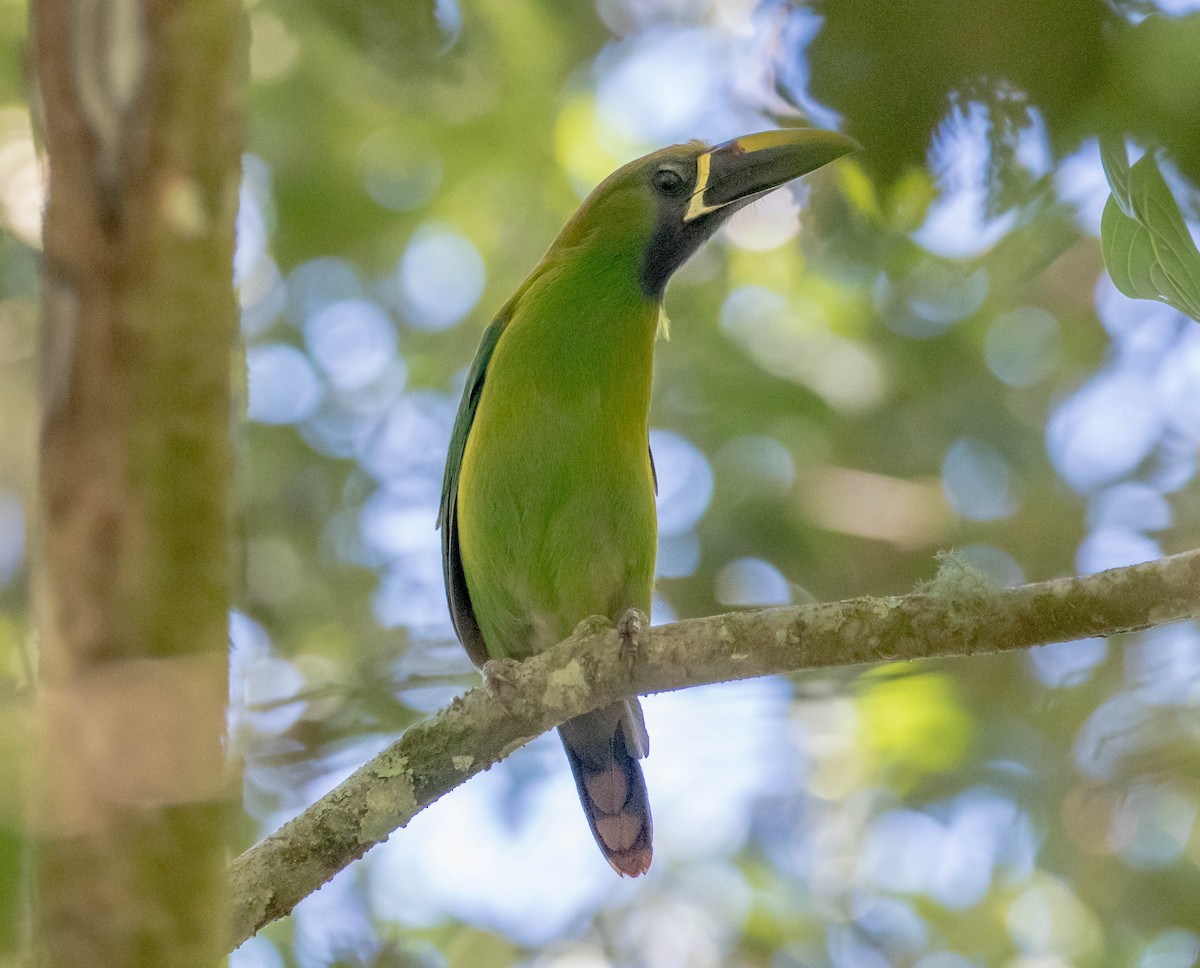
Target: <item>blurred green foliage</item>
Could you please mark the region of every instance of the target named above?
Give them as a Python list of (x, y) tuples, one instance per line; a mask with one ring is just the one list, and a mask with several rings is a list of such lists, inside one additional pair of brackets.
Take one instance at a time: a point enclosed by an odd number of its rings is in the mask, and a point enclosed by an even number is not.
[[(1181, 177), (1170, 185), (1194, 233), (1200, 153), (1200, 14), (1167, 17), (1145, 2), (750, 3), (739, 0), (473, 0), (411, 3), (257, 0), (250, 4), (251, 130), (239, 272), (252, 385), (238, 471), (246, 589), (235, 623), (235, 744), (248, 761), (243, 846), (314, 797), (371, 750), (477, 679), (449, 637), (432, 518), (449, 420), (478, 336), (591, 186), (620, 162), (672, 139), (735, 136), (806, 109), (822, 124), (835, 113), (868, 150), (808, 180), (799, 222), (786, 200), (761, 203), (692, 261), (667, 292), (673, 340), (658, 345), (653, 420), (663, 496), (658, 618), (712, 613), (741, 605), (905, 592), (932, 577), (942, 548), (1001, 585), (1088, 570), (1200, 545), (1200, 497), (1194, 479), (1200, 408), (1198, 328), (1166, 306), (1124, 299), (1106, 279), (1099, 232), (1106, 187), (1094, 138), (1113, 135), (1162, 150)], [(693, 743), (674, 746), (662, 726), (649, 765), (661, 846), (649, 879), (630, 886), (601, 869), (569, 918), (545, 899), (572, 894), (570, 851), (592, 852), (574, 813), (497, 874), (489, 838), (517, 842), (563, 772), (555, 750), (522, 752), (491, 774), (490, 826), (478, 815), (445, 834), (465, 799), (434, 804), (422, 829), (404, 831), (234, 958), (237, 965), (447, 965), (1058, 966), (1192, 965), (1200, 921), (1200, 643), (1190, 626), (1009, 656), (797, 677), (779, 695), (705, 691), (688, 713)], [(0, 427), (0, 493), (32, 501), (34, 242), (15, 233), (0, 248)], [(14, 683), (28, 623), (25, 574), (0, 575), (0, 646)], [(16, 77), (19, 7), (0, 5), (0, 58)], [(436, 319), (419, 299), (425, 282), (462, 311)], [(737, 801), (733, 774), (758, 759), (770, 763)], [(11, 168), (0, 167), (6, 225), (16, 233)], [(0, 154), (28, 140), (28, 122), (0, 129)], [(467, 880), (514, 915), (462, 901)], [(25, 119), (16, 84), (0, 89), (0, 109)], [(688, 800), (737, 811), (688, 822)], [(462, 844), (464, 852), (426, 858), (417, 842)], [(452, 904), (441, 881), (466, 869)]]
[(908, 166), (922, 167), (930, 139), (951, 101), (976, 99), (988, 106), (1000, 142), (1006, 126), (1031, 124), (1030, 109), (1037, 109), (1057, 158), (1076, 149), (1085, 137), (1128, 135), (1166, 147), (1195, 185), (1200, 182), (1200, 148), (1193, 133), (1200, 128), (1200, 79), (1195, 70), (1200, 34), (1200, 16), (1170, 18), (1159, 15), (1154, 3), (1071, 0), (1047, 4), (1036, 0), (939, 0), (881, 5), (866, 0), (822, 0), (813, 6), (825, 21), (810, 50), (813, 97), (845, 116), (848, 131), (871, 146), (869, 166), (887, 184)]

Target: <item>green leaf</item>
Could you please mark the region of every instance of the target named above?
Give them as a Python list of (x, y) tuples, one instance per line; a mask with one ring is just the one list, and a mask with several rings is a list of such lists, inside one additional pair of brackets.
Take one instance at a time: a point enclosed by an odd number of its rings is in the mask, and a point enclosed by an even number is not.
[(1195, 319), (1200, 320), (1200, 253), (1191, 237), (1177, 204), (1153, 157), (1148, 153), (1131, 170), (1132, 199), (1137, 219), (1150, 230), (1151, 241), (1164, 277), (1162, 285), (1169, 300)]
[(1151, 277), (1150, 268), (1155, 257), (1148, 232), (1132, 218), (1125, 216), (1114, 193), (1107, 201), (1102, 215), (1101, 228), (1102, 249), (1106, 267), (1117, 289), (1127, 297), (1159, 299), (1157, 288)]
[(1124, 214), (1131, 218), (1135, 217), (1130, 180), (1130, 171), (1124, 138), (1105, 136), (1100, 139), (1100, 152), (1102, 165), (1114, 198)]
[(1101, 149), (1104, 167), (1112, 192), (1103, 212), (1101, 224), (1101, 241), (1106, 267), (1118, 290), (1129, 297), (1160, 300), (1200, 322), (1200, 253), (1192, 239), (1178, 207), (1152, 153), (1148, 152), (1130, 169), (1123, 160), (1123, 143), (1119, 150), (1110, 142), (1104, 142)]

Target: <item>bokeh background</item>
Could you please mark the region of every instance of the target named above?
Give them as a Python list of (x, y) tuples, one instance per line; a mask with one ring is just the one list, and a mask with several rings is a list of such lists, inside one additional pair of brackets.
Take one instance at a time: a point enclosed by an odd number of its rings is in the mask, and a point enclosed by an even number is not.
[[(232, 743), (246, 765), (240, 849), (295, 814), (404, 729), (476, 682), (448, 622), (434, 525), (444, 456), (463, 378), (482, 329), (583, 197), (612, 168), (653, 148), (696, 137), (714, 141), (800, 119), (849, 131), (868, 149), (742, 212), (675, 278), (666, 297), (674, 338), (657, 346), (652, 442), (659, 474), (660, 545), (654, 622), (758, 605), (906, 592), (935, 573), (939, 549), (1004, 585), (1143, 561), (1200, 545), (1200, 326), (1164, 305), (1122, 297), (1105, 275), (1097, 233), (1107, 193), (1096, 137), (1129, 133), (1131, 153), (1164, 145), (1166, 177), (1196, 234), (1200, 195), (1200, 4), (1189, 0), (928, 0), (922, 3), (762, 0), (251, 0), (250, 124), (236, 258), (248, 374), (238, 476), (243, 592), (233, 619)], [(1009, 655), (760, 680), (647, 699), (657, 854), (647, 878), (618, 880), (592, 845), (557, 739), (545, 736), (439, 802), (233, 955), (233, 968), (379, 966), (984, 968), (1188, 968), (1200, 955), (1200, 634), (1190, 623)], [(18, 69), (25, 13), (19, 0), (0, 6), (0, 504), (0, 671), (6, 691), (28, 683), (25, 527), (32, 491), (40, 179)]]

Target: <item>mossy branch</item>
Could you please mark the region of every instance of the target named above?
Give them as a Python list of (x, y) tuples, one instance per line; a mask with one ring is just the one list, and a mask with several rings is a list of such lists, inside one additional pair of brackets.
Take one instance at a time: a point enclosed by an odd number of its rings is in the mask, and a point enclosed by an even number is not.
[(235, 860), (231, 870), (234, 907), (232, 944), (238, 945), (270, 921), (288, 914), (295, 904), (437, 799), (559, 722), (624, 697), (802, 670), (891, 661), (978, 655), (1139, 630), (1200, 615), (1200, 554), (1198, 550), (1138, 565), (1007, 589), (991, 587), (950, 557), (933, 583), (910, 595), (747, 611), (682, 621), (653, 628), (631, 665), (623, 663), (616, 634), (602, 619), (584, 621), (569, 639), (517, 667), (502, 702), (483, 688), (473, 689), (430, 718), (411, 727), (397, 741), (303, 813)]

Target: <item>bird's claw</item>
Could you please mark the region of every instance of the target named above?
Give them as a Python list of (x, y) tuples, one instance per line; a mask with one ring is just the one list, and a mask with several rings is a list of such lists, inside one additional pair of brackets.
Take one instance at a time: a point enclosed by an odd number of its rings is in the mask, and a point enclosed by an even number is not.
[(621, 660), (627, 667), (632, 676), (633, 666), (640, 654), (642, 645), (648, 633), (649, 625), (649, 620), (646, 614), (637, 608), (628, 608), (618, 621), (617, 628), (619, 639)]
[(481, 670), (486, 690), (499, 704), (506, 713), (512, 712), (512, 701), (515, 688), (515, 677), (519, 663), (511, 657), (487, 660)]

